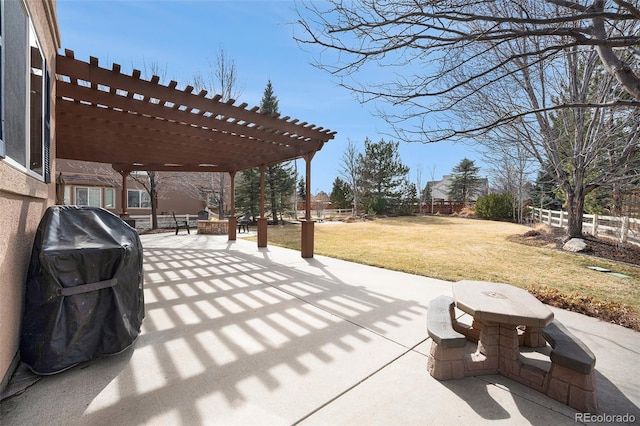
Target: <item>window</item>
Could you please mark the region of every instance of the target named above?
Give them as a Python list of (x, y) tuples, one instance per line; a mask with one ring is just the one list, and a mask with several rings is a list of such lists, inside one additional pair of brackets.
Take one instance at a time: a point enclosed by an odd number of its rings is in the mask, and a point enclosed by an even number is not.
[(113, 188), (105, 188), (104, 191), (104, 207), (107, 208), (115, 208), (115, 192)]
[(25, 170), (29, 174), (50, 183), (49, 133), (50, 119), (50, 77), (42, 51), (32, 22), (22, 1), (0, 1), (0, 114), (2, 118), (0, 129), (0, 157), (17, 168)]
[(143, 190), (128, 190), (127, 198), (127, 202), (128, 208), (151, 208), (150, 197), (147, 191)]
[(84, 206), (101, 207), (101, 188), (87, 187), (75, 187), (75, 204), (80, 206)]

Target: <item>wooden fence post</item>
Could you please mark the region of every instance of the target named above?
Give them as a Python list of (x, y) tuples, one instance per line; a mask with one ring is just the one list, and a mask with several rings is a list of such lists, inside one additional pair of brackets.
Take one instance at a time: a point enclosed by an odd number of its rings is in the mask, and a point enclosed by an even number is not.
[(592, 228), (592, 235), (595, 237), (597, 237), (598, 233), (598, 215), (596, 214), (595, 213), (593, 217)]

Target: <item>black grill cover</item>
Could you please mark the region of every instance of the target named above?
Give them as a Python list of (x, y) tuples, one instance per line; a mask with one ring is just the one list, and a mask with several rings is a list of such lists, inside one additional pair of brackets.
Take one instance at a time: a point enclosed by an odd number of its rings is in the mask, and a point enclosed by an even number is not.
[(52, 374), (66, 369), (78, 363), (94, 359), (103, 355), (118, 353), (130, 346), (138, 336), (144, 315), (143, 284), (143, 254), (141, 242), (136, 231), (107, 210), (92, 207), (54, 206), (47, 209), (37, 229), (27, 279), (20, 348), (22, 360), (37, 374)]

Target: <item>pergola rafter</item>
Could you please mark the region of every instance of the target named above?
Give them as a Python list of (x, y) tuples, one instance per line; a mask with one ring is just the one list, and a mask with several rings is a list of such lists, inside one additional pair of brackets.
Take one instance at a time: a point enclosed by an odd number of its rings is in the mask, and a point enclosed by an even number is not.
[(258, 106), (248, 110), (246, 102), (235, 107), (235, 99), (223, 102), (218, 94), (208, 99), (206, 91), (194, 94), (191, 86), (179, 91), (175, 80), (163, 86), (155, 75), (149, 81), (140, 78), (141, 72), (134, 69), (131, 75), (121, 73), (119, 64), (113, 64), (111, 69), (101, 68), (96, 57), (87, 62), (75, 59), (72, 51), (67, 50), (57, 58), (56, 115), (58, 158), (110, 163), (123, 170), (170, 170), (231, 172), (302, 157), (320, 150), (324, 143), (334, 138), (335, 132), (288, 117), (283, 118), (260, 113)]
[[(235, 106), (235, 100), (222, 101), (220, 94), (208, 98), (206, 90), (193, 94), (193, 86), (177, 89), (178, 82), (172, 81), (167, 85), (161, 85), (159, 76), (152, 76), (149, 81), (141, 78), (141, 71), (134, 69), (130, 75), (122, 73), (120, 65), (114, 63), (110, 69), (100, 67), (98, 59), (91, 56), (88, 63), (75, 59), (73, 51), (65, 49), (65, 54), (56, 56), (56, 146), (58, 158), (111, 164), (123, 177), (123, 215), (125, 215), (126, 176), (133, 170), (151, 171), (228, 172), (233, 179), (236, 172), (259, 166), (263, 183), (265, 166), (302, 157), (307, 163), (307, 187), (310, 180), (310, 162), (314, 155), (327, 142), (335, 137), (336, 132), (294, 119), (259, 112), (259, 106), (248, 109), (246, 103)], [(302, 233), (302, 257), (313, 257), (313, 225), (308, 207)], [(261, 193), (261, 216), (258, 221), (258, 246), (266, 246), (266, 219), (264, 215), (264, 184)], [(229, 239), (235, 239), (235, 217), (230, 217)], [(307, 206), (311, 202), (307, 193)]]

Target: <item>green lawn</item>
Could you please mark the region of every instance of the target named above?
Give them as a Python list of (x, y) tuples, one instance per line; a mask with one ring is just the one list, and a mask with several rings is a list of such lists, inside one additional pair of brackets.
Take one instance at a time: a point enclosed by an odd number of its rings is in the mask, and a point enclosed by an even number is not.
[[(541, 247), (533, 247), (506, 240), (509, 235), (522, 234), (531, 228), (518, 224), (441, 216), (382, 218), (371, 221), (348, 223), (336, 222), (316, 223), (315, 228), (315, 253), (345, 260), (451, 281), (465, 279), (501, 282), (538, 291), (549, 289), (575, 299), (589, 297), (598, 302), (627, 305), (632, 311), (631, 316), (640, 317), (640, 268), (618, 263)], [(300, 250), (300, 225), (286, 225), (268, 227), (268, 243)], [(632, 278), (622, 278), (588, 269), (588, 266), (598, 266), (628, 275)]]

